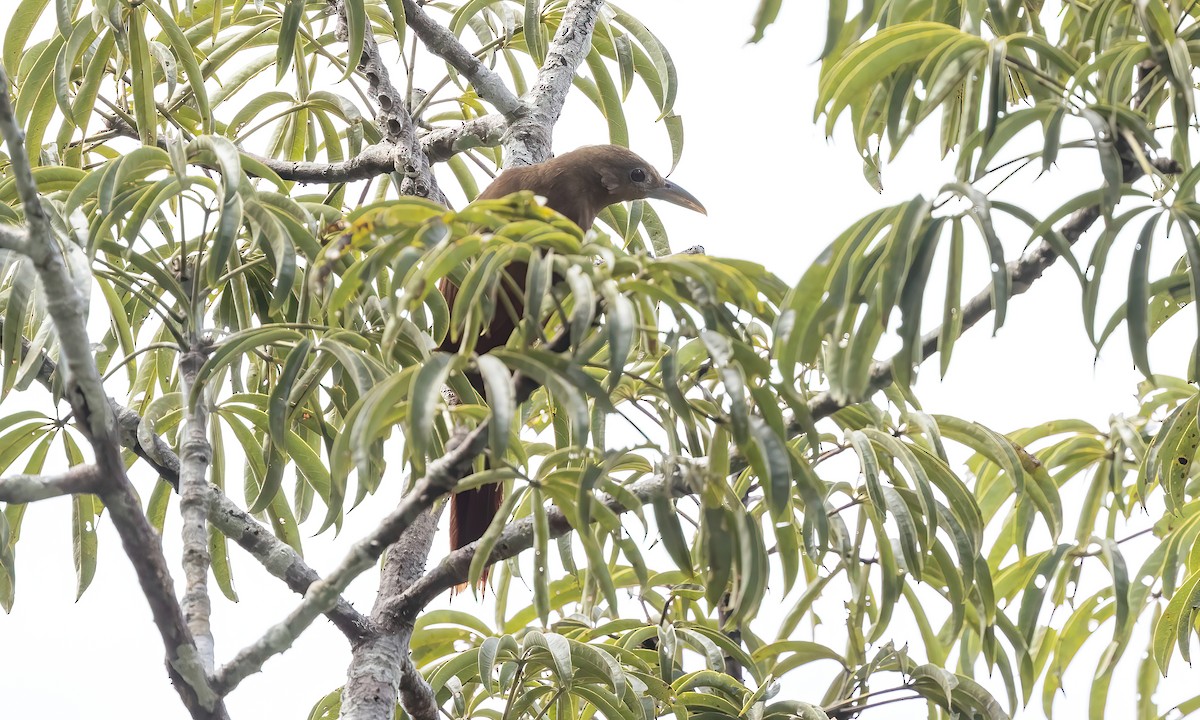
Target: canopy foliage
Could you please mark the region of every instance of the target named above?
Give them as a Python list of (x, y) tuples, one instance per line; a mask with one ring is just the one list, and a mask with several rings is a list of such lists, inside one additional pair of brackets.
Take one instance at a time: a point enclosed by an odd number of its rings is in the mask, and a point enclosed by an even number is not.
[[(162, 531), (175, 496), (156, 435), (184, 454), (186, 421), (200, 419), (212, 452), (207, 478), (298, 553), (302, 536), (353, 527), (351, 509), (385, 487), (416, 487), (471, 429), (486, 428), (486, 446), (455, 486), (505, 485), (503, 511), (472, 552), (433, 569), (395, 600), (412, 621), (411, 656), (442, 711), (453, 717), (866, 717), (885, 692), (927, 700), (930, 717), (1006, 718), (1035, 702), (1051, 717), (1066, 669), (1088, 667), (1091, 718), (1104, 717), (1117, 668), (1135, 668), (1138, 718), (1166, 713), (1154, 691), (1176, 653), (1188, 662), (1200, 594), (1200, 489), (1192, 470), (1200, 438), (1195, 356), (1185, 380), (1154, 374), (1151, 338), (1180, 310), (1200, 308), (1199, 166), (1192, 161), (1200, 8), (1180, 0), (1065, 2), (1014, 0), (831, 1), (815, 114), (830, 134), (847, 130), (871, 184), (915, 136), (936, 132), (954, 170), (939, 193), (871, 211), (853, 222), (794, 283), (752, 262), (676, 251), (650, 205), (613, 206), (588, 233), (524, 195), (447, 209), (435, 180), (454, 180), (467, 200), (510, 155), (511, 127), (525, 119), (505, 98), (529, 102), (575, 2), (296, 0), (19, 0), (9, 18), (1, 56), (53, 239), (90, 308), (95, 363), (110, 394), (141, 420), (122, 440), (148, 520)], [(1123, 332), (1143, 379), (1135, 406), (1102, 424), (1063, 418), (1008, 433), (921, 407), (916, 369), (935, 354), (945, 374), (959, 335), (987, 317), (999, 329), (1009, 303), (1059, 257), (1073, 268), (1084, 325), (1097, 350)], [(38, 475), (87, 462), (87, 433), (72, 423), (73, 401), (43, 276), (33, 258), (8, 246), (0, 264), (0, 473)], [(607, 3), (572, 84), (604, 117), (610, 142), (628, 143), (632, 86), (647, 89), (675, 161), (683, 151), (683, 124), (673, 100), (688, 72), (634, 15)], [(426, 93), (404, 89), (397, 107), (389, 79), (363, 69), (381, 53), (410, 67), (434, 40), (464, 43), (487, 70), (449, 58)], [(1094, 175), (1045, 215), (1021, 200), (1037, 170), (1052, 177), (1067, 154), (1095, 156)], [(472, 339), (504, 303), (512, 263), (528, 263), (524, 311), (508, 347), (477, 356)], [(20, 534), (25, 505), (12, 500), (0, 515), (0, 606), (18, 613)], [(80, 595), (96, 576), (98, 495), (79, 492), (71, 501)], [(495, 618), (424, 606), (457, 580), (475, 581), (494, 560)], [(20, 174), (6, 156), (0, 181), (0, 219), (14, 232), (30, 225)], [(234, 602), (232, 535), (210, 516), (208, 543), (216, 585)], [(964, 297), (970, 243), (983, 247), (989, 286)], [(755, 39), (770, 43), (780, 3), (765, 0), (752, 19)], [(1127, 300), (1106, 320), (1100, 312), (1102, 281), (1127, 285)], [(312, 717), (335, 718), (347, 696), (331, 687)], [(1125, 540), (1150, 534), (1154, 545), (1127, 563)], [(444, 277), (462, 288), (452, 307), (435, 288)], [(1108, 640), (1098, 659), (1079, 650), (1096, 633)], [(465, 340), (455, 355), (435, 350), (447, 335)], [(490, 404), (468, 381), (481, 375)]]

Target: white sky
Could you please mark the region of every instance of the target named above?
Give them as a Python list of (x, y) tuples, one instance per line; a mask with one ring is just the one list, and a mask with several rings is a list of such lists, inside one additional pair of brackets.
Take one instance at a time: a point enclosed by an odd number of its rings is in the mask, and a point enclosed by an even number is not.
[[(885, 172), (882, 198), (863, 179), (857, 155), (844, 128), (829, 142), (811, 120), (824, 20), (803, 0), (785, 2), (781, 20), (758, 46), (745, 46), (754, 3), (647, 0), (628, 7), (665, 42), (681, 71), (677, 111), (683, 115), (687, 138), (683, 159), (672, 177), (706, 203), (708, 217), (660, 204), (675, 249), (703, 243), (709, 253), (751, 259), (793, 282), (830, 239), (871, 209), (911, 198), (917, 191), (929, 196), (953, 177), (951, 166), (938, 162), (929, 133), (917, 137)], [(18, 594), (13, 615), (0, 617), (0, 704), (5, 718), (102, 719), (132, 717), (186, 718), (162, 669), (162, 646), (110, 524), (101, 523), (99, 571), (90, 590), (75, 604), (68, 501), (35, 503), (27, 513), (18, 550)], [(1082, 326), (1078, 287), (1061, 262), (1030, 292), (1010, 303), (1008, 325), (993, 339), (983, 323), (960, 340), (948, 378), (939, 383), (933, 361), (917, 390), (926, 411), (957, 415), (1005, 431), (1059, 417), (1081, 417), (1103, 426), (1112, 412), (1135, 412), (1133, 397), (1137, 379), (1120, 336), (1096, 363)], [(350, 655), (342, 636), (322, 619), (285, 655), (267, 662), (265, 672), (247, 680), (228, 700), (232, 716), (305, 717), (315, 700), (341, 684)], [(294, 605), (296, 598), (231, 544), (240, 604), (214, 597), (214, 617), (219, 661), (228, 658)], [(1042, 214), (1098, 183), (1091, 156), (1079, 155), (1079, 162), (1029, 185), (1032, 175), (1019, 175), (1006, 186), (1007, 198)], [(319, 571), (330, 569), (359, 535), (395, 504), (399, 488), (393, 483), (348, 516), (341, 538), (305, 537), (306, 558)], [(608, 140), (603, 122), (583, 97), (574, 96), (556, 133), (556, 150)], [(671, 158), (664, 131), (648, 125), (655, 116), (642, 98), (641, 110), (628, 113), (634, 148), (664, 170)], [(1153, 347), (1156, 371), (1182, 374), (1192, 336), (1189, 327)], [(1073, 700), (1059, 705), (1059, 717), (1082, 717), (1089, 673), (1078, 669), (1067, 677)], [(1132, 663), (1112, 693), (1114, 716), (1132, 715)], [(346, 593), (360, 609), (370, 609), (376, 577), (368, 573)], [(964, 295), (982, 287), (987, 271), (982, 257), (969, 255)], [(923, 703), (904, 703), (875, 712), (867, 717), (924, 717)], [(1113, 298), (1125, 290), (1119, 253), (1110, 264)], [(769, 594), (757, 625), (771, 627), (771, 615), (784, 599)], [(178, 558), (178, 524), (173, 519), (164, 542), (170, 559)], [(1010, 259), (1023, 248), (1024, 234), (1001, 233)], [(928, 304), (940, 315), (940, 283), (934, 282)], [(1023, 717), (1041, 717), (1038, 692)], [(453, 607), (475, 613), (475, 601), (464, 596)], [(1104, 642), (1089, 644), (1081, 657), (1098, 656)], [(1177, 681), (1171, 699), (1187, 696)], [(1130, 528), (1141, 529), (1148, 521), (1135, 517)], [(1178, 658), (1172, 670), (1188, 673)], [(1129, 659), (1139, 656), (1136, 638)], [(490, 621), (491, 607), (478, 612)], [(836, 629), (838, 617), (824, 617)]]

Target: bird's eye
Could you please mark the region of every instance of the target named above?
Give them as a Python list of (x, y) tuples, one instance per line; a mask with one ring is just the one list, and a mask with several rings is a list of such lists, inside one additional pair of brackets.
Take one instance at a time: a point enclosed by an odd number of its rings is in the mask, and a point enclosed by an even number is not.
[(645, 182), (647, 177), (645, 171), (640, 168), (636, 168), (631, 171), (630, 176), (631, 180), (636, 183), (640, 183)]

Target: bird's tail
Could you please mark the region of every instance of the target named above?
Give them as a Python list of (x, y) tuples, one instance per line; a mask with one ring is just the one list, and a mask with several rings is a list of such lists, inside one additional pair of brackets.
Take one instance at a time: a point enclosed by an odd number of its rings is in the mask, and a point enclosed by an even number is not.
[[(500, 509), (503, 499), (502, 485), (490, 484), (478, 488), (466, 490), (453, 495), (451, 499), (449, 532), (450, 536), (451, 551), (461, 548), (481, 538)], [(490, 569), (485, 567), (479, 579), (479, 588), (481, 592), (485, 589)], [(467, 583), (456, 585), (453, 592), (458, 593), (466, 589)]]
[[(503, 499), (503, 486), (493, 484), (455, 494), (451, 499), (450, 516), (450, 534), (451, 552), (480, 539), (500, 509)], [(508, 304), (514, 306), (511, 312), (498, 310), (492, 318), (487, 328), (482, 331), (475, 346), (475, 352), (482, 354), (506, 344), (513, 333), (518, 319), (523, 310), (521, 294), (508, 288), (504, 293)], [(439, 289), (449, 306), (453, 309), (459, 290), (447, 277), (439, 282)], [(513, 263), (507, 270), (523, 289), (524, 279), (528, 271), (524, 263)], [(481, 398), (486, 396), (483, 380), (476, 374), (469, 374), (468, 379)], [(444, 352), (457, 353), (461, 347), (448, 334), (439, 349)], [(484, 568), (479, 581), (480, 592), (486, 588), (488, 569)], [(464, 582), (454, 588), (453, 593), (462, 592), (467, 586)]]

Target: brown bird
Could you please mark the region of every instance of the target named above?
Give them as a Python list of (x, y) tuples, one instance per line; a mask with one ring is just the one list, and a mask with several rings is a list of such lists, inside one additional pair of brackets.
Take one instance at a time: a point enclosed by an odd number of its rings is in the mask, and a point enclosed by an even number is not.
[[(661, 176), (650, 164), (628, 149), (613, 144), (581, 147), (539, 164), (506, 169), (479, 195), (478, 199), (498, 199), (519, 191), (530, 191), (545, 198), (547, 205), (587, 231), (602, 210), (612, 204), (639, 199), (659, 199), (706, 214), (705, 208), (693, 195)], [(500, 486), (493, 484), (453, 495), (451, 507), (450, 532), (451, 549), (455, 550), (479, 539), (491, 523), (502, 502)], [(506, 344), (515, 329), (514, 318), (523, 315), (523, 292), (527, 271), (526, 263), (511, 263), (506, 271), (520, 290), (510, 287), (502, 290), (516, 312), (497, 311), (478, 340), (474, 350), (481, 354)], [(449, 306), (453, 307), (458, 287), (444, 279), (439, 287)], [(440, 349), (447, 352), (457, 352), (459, 344), (447, 337)], [(471, 383), (483, 395), (482, 382), (474, 377)]]

